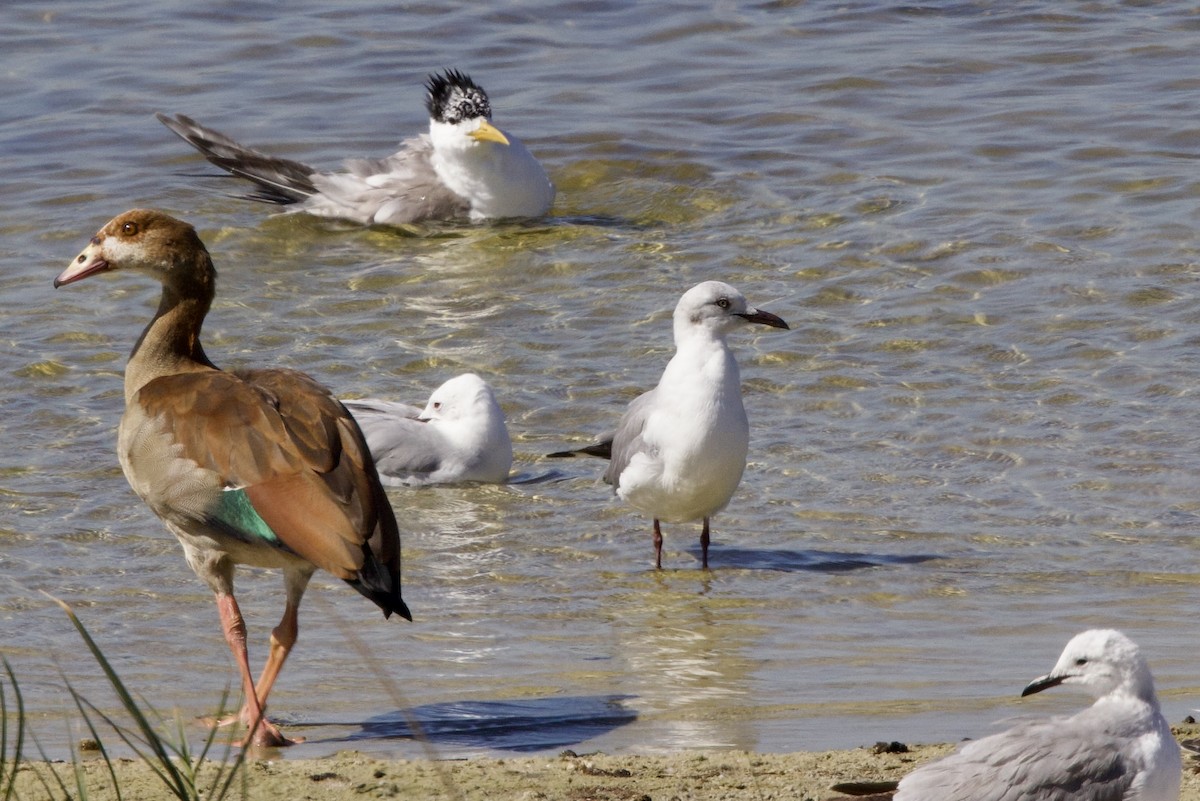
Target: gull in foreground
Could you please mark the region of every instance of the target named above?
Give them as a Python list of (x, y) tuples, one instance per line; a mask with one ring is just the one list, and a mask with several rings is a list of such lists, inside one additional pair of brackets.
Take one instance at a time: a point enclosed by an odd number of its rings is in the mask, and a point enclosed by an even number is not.
[(621, 499), (653, 518), (656, 569), (662, 566), (662, 537), (660, 521), (684, 522), (702, 519), (701, 547), (703, 568), (707, 568), (711, 516), (727, 505), (740, 481), (748, 454), (749, 426), (742, 400), (739, 369), (725, 336), (751, 322), (787, 330), (788, 325), (774, 314), (749, 307), (743, 294), (725, 282), (707, 281), (688, 290), (679, 301), (672, 317), (676, 352), (667, 365), (656, 388), (639, 396), (629, 406), (613, 435), (587, 448), (550, 454), (557, 457), (580, 453), (612, 459), (604, 477)]
[(1182, 767), (1179, 747), (1158, 705), (1151, 673), (1136, 644), (1116, 630), (1088, 630), (1074, 637), (1066, 646), (1052, 672), (1031, 682), (1022, 693), (1022, 697), (1061, 684), (1079, 684), (1097, 699), (1092, 706), (1076, 714), (1022, 723), (1009, 730), (971, 742), (950, 756), (917, 769), (900, 782), (893, 801), (1178, 801)]
[(344, 172), (323, 173), (303, 163), (267, 155), (246, 147), (184, 115), (156, 115), (163, 124), (201, 152), (208, 161), (235, 176), (252, 181), (258, 187), (246, 198), (293, 207), (290, 211), (351, 220), (364, 224), (400, 225), (430, 220), (465, 218), (472, 220), (541, 216), (550, 209), (556, 191), (541, 165), (516, 137), (492, 125), (490, 103), (484, 90), (462, 72), (448, 70), (428, 77), (426, 103), (430, 118), (429, 132), (404, 141), (399, 152), (382, 159), (347, 160)]
[[(118, 457), (129, 484), (181, 542), (189, 566), (213, 591), (227, 642), (240, 671), (245, 702), (237, 718), (249, 728), (245, 744), (276, 746), (293, 744), (264, 715), (269, 693), (298, 635), (298, 604), (317, 567), (345, 581), (384, 612), (411, 619), (400, 587), (400, 543), (397, 523), (360, 432), (352, 417), (327, 389), (300, 371), (276, 368), (224, 372), (213, 365), (200, 343), (200, 330), (214, 297), (216, 274), (209, 254), (192, 226), (156, 211), (132, 210), (109, 221), (53, 283), (57, 288), (103, 272), (128, 271), (149, 275), (163, 284), (158, 310), (137, 341), (125, 370), (125, 409), (118, 431)], [(237, 564), (281, 570), (286, 598), (282, 620), (272, 632), (268, 659), (256, 686), (251, 676), (246, 645), (246, 627), (233, 592), (233, 573)]]
[(506, 483), (512, 465), (513, 451), (503, 414), (489, 385), (476, 374), (466, 373), (446, 381), (432, 393), (424, 409), (400, 403), (373, 399), (348, 400), (343, 403), (356, 419), (367, 441), (381, 478), (385, 484), (421, 485), (466, 482)]

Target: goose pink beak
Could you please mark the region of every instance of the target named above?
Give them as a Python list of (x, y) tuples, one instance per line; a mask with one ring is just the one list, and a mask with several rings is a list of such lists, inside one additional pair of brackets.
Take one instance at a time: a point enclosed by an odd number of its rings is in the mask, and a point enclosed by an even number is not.
[(81, 280), (96, 273), (109, 269), (109, 264), (100, 253), (100, 241), (96, 238), (65, 270), (56, 277), (53, 284), (55, 288)]

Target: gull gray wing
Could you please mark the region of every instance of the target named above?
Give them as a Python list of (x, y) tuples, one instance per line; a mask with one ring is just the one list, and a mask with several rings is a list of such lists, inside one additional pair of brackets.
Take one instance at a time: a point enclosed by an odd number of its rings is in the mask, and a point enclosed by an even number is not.
[(616, 489), (619, 485), (620, 476), (635, 455), (645, 449), (643, 433), (648, 415), (658, 388), (644, 393), (632, 401), (620, 421), (611, 439), (611, 462), (604, 476), (604, 481)]
[(405, 404), (368, 399), (343, 402), (360, 427), (381, 477), (402, 480), (416, 478), (438, 470), (442, 461), (442, 443), (440, 435), (436, 429), (418, 420), (422, 409)]
[(375, 399), (342, 400), (343, 405), (353, 414), (360, 426), (365, 432), (366, 427), (384, 424), (396, 418), (409, 418), (415, 420), (420, 417), (423, 409), (412, 405)]
[[(954, 754), (920, 768), (901, 781), (893, 801), (1080, 801), (1123, 801), (1138, 770), (1129, 752), (1124, 751), (1112, 731), (1087, 715), (1070, 718), (1060, 717), (1026, 723), (968, 744)], [(1137, 745), (1130, 739), (1130, 752)]]

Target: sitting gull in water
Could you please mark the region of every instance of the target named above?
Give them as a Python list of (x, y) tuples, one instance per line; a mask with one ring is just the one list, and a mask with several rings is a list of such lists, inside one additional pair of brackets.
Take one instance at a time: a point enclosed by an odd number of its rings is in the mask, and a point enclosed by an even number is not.
[(434, 391), (424, 409), (400, 403), (373, 399), (342, 401), (360, 426), (383, 482), (390, 485), (420, 485), (468, 482), (503, 483), (507, 481), (513, 458), (512, 446), (502, 412), (489, 385), (476, 374), (467, 373), (448, 380)]
[(473, 220), (541, 216), (550, 209), (556, 191), (541, 165), (518, 139), (492, 125), (490, 103), (484, 90), (463, 73), (451, 69), (428, 77), (426, 105), (430, 115), (429, 133), (406, 140), (398, 152), (384, 159), (359, 159), (346, 161), (346, 172), (322, 173), (303, 163), (275, 157), (247, 148), (186, 116), (156, 115), (164, 125), (200, 151), (208, 161), (234, 175), (254, 182), (258, 188), (246, 198), (294, 207), (291, 211), (351, 220), (364, 224), (407, 224), (428, 220), (466, 218)]
[(1178, 801), (1182, 767), (1179, 747), (1158, 705), (1151, 673), (1136, 644), (1116, 630), (1088, 630), (1074, 637), (1067, 645), (1051, 673), (1031, 682), (1022, 693), (1022, 697), (1061, 684), (1080, 684), (1097, 699), (1092, 706), (1072, 716), (1056, 716), (1044, 720), (1024, 722), (1008, 730), (971, 742), (950, 756), (919, 768), (901, 780), (893, 801)]
[(748, 452), (749, 426), (742, 400), (739, 369), (725, 336), (751, 322), (787, 330), (788, 325), (774, 314), (749, 307), (743, 294), (725, 282), (706, 281), (685, 292), (672, 315), (676, 352), (667, 365), (656, 388), (633, 400), (612, 436), (580, 450), (554, 453), (550, 456), (570, 456), (580, 452), (612, 459), (604, 477), (621, 499), (653, 518), (656, 569), (661, 569), (662, 541), (660, 521), (683, 522), (702, 519), (701, 547), (703, 568), (708, 568), (709, 518), (728, 504), (742, 477)]

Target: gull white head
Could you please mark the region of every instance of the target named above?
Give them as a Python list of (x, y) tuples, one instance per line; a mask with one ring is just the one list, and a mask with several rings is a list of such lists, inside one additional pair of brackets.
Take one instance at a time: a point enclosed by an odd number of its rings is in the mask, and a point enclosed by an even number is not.
[(1060, 684), (1079, 684), (1096, 699), (1117, 692), (1126, 693), (1146, 701), (1155, 699), (1152, 675), (1136, 644), (1119, 631), (1094, 629), (1076, 635), (1066, 646), (1053, 670), (1048, 674), (1030, 682), (1021, 693), (1023, 697)]
[(443, 467), (431, 477), (438, 480), (477, 481), (504, 483), (512, 466), (513, 452), (503, 413), (490, 386), (476, 374), (466, 373), (446, 381), (432, 393), (418, 420), (436, 430), (444, 442)]
[(705, 332), (712, 337), (723, 338), (729, 333), (751, 322), (788, 330), (788, 324), (776, 315), (750, 307), (742, 293), (729, 284), (717, 281), (706, 281), (695, 286), (686, 292), (679, 301), (674, 312), (673, 321), (675, 339), (677, 343), (699, 331)]
[(493, 415), (503, 420), (502, 412), (489, 385), (478, 376), (472, 373), (465, 373), (446, 381), (433, 392), (419, 419), (426, 422), (453, 421)]

